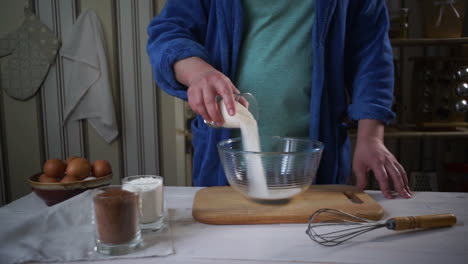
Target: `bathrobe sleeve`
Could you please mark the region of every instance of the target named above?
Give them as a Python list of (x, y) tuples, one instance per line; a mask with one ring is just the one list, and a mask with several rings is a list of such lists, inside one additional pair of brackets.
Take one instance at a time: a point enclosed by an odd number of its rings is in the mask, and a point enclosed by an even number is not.
[(148, 28), (148, 32), (149, 38), (147, 46), (147, 50), (153, 70), (154, 77), (159, 87), (169, 94), (180, 98), (187, 101), (187, 87), (176, 81), (173, 69), (174, 62), (190, 57), (200, 57), (210, 64), (210, 59), (208, 53), (203, 45), (206, 34), (208, 0), (168, 0), (160, 14), (152, 20)]
[(393, 98), (394, 80), (394, 73), (392, 49), (388, 36), (389, 23), (387, 10), (384, 0), (360, 0), (358, 1), (353, 1), (350, 5), (349, 15), (347, 23), (347, 27), (346, 68), (346, 80), (350, 90), (351, 102), (348, 108), (348, 115), (352, 120), (369, 119), (377, 119), (388, 125), (394, 119), (395, 115), (391, 110)]

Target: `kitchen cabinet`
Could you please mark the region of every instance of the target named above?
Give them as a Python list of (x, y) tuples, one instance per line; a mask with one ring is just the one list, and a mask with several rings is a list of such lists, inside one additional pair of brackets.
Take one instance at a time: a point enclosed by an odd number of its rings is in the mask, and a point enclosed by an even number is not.
[[(429, 120), (424, 120), (423, 109), (417, 106), (428, 96), (429, 101), (438, 103), (430, 111), (438, 111), (442, 101), (451, 107), (456, 100), (468, 100), (468, 97), (455, 94), (456, 85), (462, 82), (468, 82), (468, 79), (457, 79), (452, 77), (457, 73), (453, 69), (443, 68), (436, 72), (432, 72), (427, 81), (421, 74), (430, 75), (417, 69), (423, 64), (449, 62), (454, 59), (460, 67), (464, 65), (468, 66), (468, 58), (465, 48), (468, 43), (468, 38), (411, 38), (409, 39), (392, 39), (391, 43), (394, 50), (396, 74), (395, 79), (395, 101), (394, 110), (398, 116), (397, 121), (386, 129), (385, 142), (390, 151), (396, 156), (406, 169), (413, 190), (420, 191), (468, 191), (468, 159), (468, 118), (466, 112), (455, 112), (454, 108), (448, 110), (453, 114), (447, 115), (447, 120), (443, 120), (436, 115), (429, 116)], [(420, 86), (435, 87), (439, 92), (424, 94)], [(452, 95), (445, 101), (439, 100), (442, 95), (441, 91)], [(375, 181), (370, 185), (378, 189)]]
[(413, 39), (392, 39), (391, 44), (394, 49), (395, 65), (395, 104), (394, 109), (400, 117), (394, 125), (398, 128), (446, 131), (453, 131), (468, 127), (467, 105), (468, 97), (467, 89), (458, 89), (464, 88), (463, 84), (468, 85), (468, 53), (466, 47), (468, 43), (468, 38), (429, 39), (421, 38)]
[(460, 38), (423, 38), (401, 39), (391, 39), (391, 43), (393, 47), (401, 47), (420, 46), (443, 45), (449, 46), (458, 45), (468, 44), (468, 37), (462, 37)]

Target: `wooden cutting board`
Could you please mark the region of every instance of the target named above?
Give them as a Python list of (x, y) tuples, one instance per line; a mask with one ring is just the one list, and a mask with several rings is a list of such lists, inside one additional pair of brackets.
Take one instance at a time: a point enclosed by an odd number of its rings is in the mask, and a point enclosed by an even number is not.
[(219, 187), (209, 187), (199, 190), (195, 196), (192, 214), (197, 221), (208, 224), (215, 224), (219, 225), (232, 224), (268, 224), (291, 223), (307, 223), (311, 214), (317, 210), (323, 208), (328, 208), (339, 209), (357, 216), (373, 220), (378, 220), (382, 218), (384, 212), (382, 207), (371, 197), (353, 186), (343, 185), (312, 185), (306, 192), (293, 198), (286, 203), (274, 204), (268, 204), (255, 202), (247, 198), (229, 186)]

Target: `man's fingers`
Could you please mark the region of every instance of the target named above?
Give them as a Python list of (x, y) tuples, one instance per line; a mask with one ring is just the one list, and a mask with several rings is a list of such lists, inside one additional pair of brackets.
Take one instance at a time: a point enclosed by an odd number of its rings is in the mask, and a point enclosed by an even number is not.
[(235, 85), (231, 83), (231, 88), (233, 93), (237, 94), (241, 94), (241, 92), (234, 86)]
[(200, 105), (196, 105), (194, 109), (194, 107), (191, 108), (197, 113), (200, 114), (207, 123), (211, 123), (212, 121), (212, 120), (205, 107), (204, 104), (198, 104)]
[(407, 199), (411, 197), (411, 195), (407, 192), (401, 175), (398, 169), (396, 168), (391, 160), (387, 160), (386, 164), (385, 165), (385, 169), (387, 173), (390, 177), (391, 178), (394, 185), (395, 190), (399, 193), (399, 195)]
[(404, 168), (400, 163), (396, 162), (395, 161), (395, 166), (398, 170), (399, 171), (401, 176), (403, 180), (404, 186), (406, 191), (412, 196), (412, 193), (409, 186), (408, 178), (406, 172)]
[(222, 98), (227, 111), (229, 115), (233, 116), (235, 113), (235, 102), (234, 95), (232, 87), (234, 87), (233, 85), (228, 78), (226, 78), (217, 82), (216, 83), (216, 87), (215, 87), (217, 92)]
[(364, 190), (366, 187), (368, 182), (367, 171), (365, 167), (361, 166), (356, 166), (354, 173), (356, 177), (356, 187), (360, 189), (360, 190)]
[(388, 180), (388, 176), (386, 171), (383, 165), (379, 165), (372, 168), (372, 170), (382, 192), (384, 196), (388, 199), (392, 199), (394, 198), (392, 194), (391, 193)]
[(249, 104), (248, 100), (243, 97), (244, 96), (239, 96), (238, 102), (246, 108), (248, 109), (249, 108)]
[(193, 111), (201, 115), (205, 121), (209, 123), (213, 121), (212, 120), (206, 109), (204, 101), (203, 96), (200, 92), (195, 89), (189, 89), (188, 92), (188, 101), (189, 105)]
[(208, 89), (203, 93), (204, 103), (204, 104), (209, 115), (211, 120), (212, 120), (219, 126), (221, 126), (224, 122), (224, 120), (220, 112), (218, 107), (216, 95), (212, 90)]

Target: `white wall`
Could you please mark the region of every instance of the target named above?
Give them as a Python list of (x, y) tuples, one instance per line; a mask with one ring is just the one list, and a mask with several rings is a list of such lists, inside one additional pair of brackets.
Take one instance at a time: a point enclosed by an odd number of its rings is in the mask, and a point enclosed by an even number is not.
[[(8, 96), (2, 88), (0, 94), (1, 124), (0, 126), (1, 130), (0, 134), (2, 137), (1, 142), (2, 158), (2, 176), (6, 178), (5, 185), (6, 189), (4, 194), (5, 198), (9, 198), (18, 197), (31, 191), (25, 180), (27, 176), (31, 175), (39, 171), (41, 166), (42, 155), (41, 145), (38, 139), (40, 136), (40, 118), (37, 113), (40, 104), (38, 98), (36, 97), (24, 102), (15, 100)], [(0, 36), (15, 29), (22, 23), (24, 2), (12, 0), (0, 0)]]
[[(39, 92), (32, 98), (26, 101), (19, 101), (11, 98), (2, 91), (0, 95), (0, 173), (0, 204), (14, 200), (31, 192), (26, 178), (40, 171), (44, 161), (50, 158), (66, 158), (73, 155), (83, 156), (91, 160), (102, 159), (109, 160), (112, 165), (114, 183), (119, 183), (122, 177), (138, 174), (158, 174), (164, 176), (166, 185), (186, 185), (192, 183), (185, 175), (185, 137), (176, 135), (176, 127), (180, 127), (183, 122), (184, 104), (180, 101), (159, 92), (153, 80), (146, 49), (146, 28), (149, 22), (162, 7), (165, 1), (161, 0), (98, 0), (32, 0), (31, 4), (40, 18), (60, 39), (66, 36), (81, 11), (90, 8), (96, 12), (103, 27), (113, 96), (120, 132), (119, 138), (110, 144), (106, 143), (86, 121), (63, 125), (64, 83), (64, 70), (67, 66), (67, 62), (58, 57)], [(0, 35), (16, 29), (22, 21), (24, 1), (12, 0), (0, 0)]]

